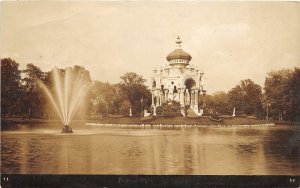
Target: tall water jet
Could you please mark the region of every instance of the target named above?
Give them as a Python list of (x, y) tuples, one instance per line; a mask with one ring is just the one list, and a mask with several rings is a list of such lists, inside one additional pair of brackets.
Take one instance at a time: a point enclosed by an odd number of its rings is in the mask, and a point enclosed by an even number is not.
[(52, 69), (51, 74), (53, 82), (53, 88), (48, 88), (44, 83), (40, 82), (40, 84), (44, 90), (57, 113), (61, 120), (64, 126), (61, 133), (73, 133), (73, 129), (69, 126), (78, 108), (80, 103), (87, 91), (90, 83), (90, 79), (88, 71), (87, 71), (77, 66), (75, 68), (69, 67), (64, 70), (61, 70), (56, 67)]

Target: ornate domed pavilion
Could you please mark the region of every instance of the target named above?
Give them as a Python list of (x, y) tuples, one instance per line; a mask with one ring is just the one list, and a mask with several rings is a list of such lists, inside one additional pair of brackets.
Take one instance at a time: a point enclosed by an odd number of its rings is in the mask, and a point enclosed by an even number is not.
[[(193, 111), (197, 116), (201, 116), (204, 110), (199, 108), (199, 94), (205, 94), (206, 91), (204, 87), (203, 81), (204, 77), (204, 73), (197, 68), (189, 64), (192, 58), (190, 54), (181, 49), (181, 45), (182, 41), (178, 35), (176, 42), (176, 49), (166, 56), (168, 63), (164, 68), (156, 69), (156, 67), (153, 71), (152, 79), (152, 107), (156, 108), (158, 106), (165, 102), (172, 100), (178, 101), (182, 107), (187, 107)], [(185, 117), (185, 112), (183, 109), (182, 113)]]

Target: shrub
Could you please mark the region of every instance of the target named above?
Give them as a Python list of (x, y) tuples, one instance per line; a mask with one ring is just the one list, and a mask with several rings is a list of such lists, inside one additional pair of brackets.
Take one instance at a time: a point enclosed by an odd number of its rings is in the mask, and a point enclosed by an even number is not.
[(181, 113), (181, 107), (179, 102), (175, 101), (171, 101), (169, 102), (163, 103), (161, 107), (162, 109), (161, 115), (166, 116), (182, 116)]

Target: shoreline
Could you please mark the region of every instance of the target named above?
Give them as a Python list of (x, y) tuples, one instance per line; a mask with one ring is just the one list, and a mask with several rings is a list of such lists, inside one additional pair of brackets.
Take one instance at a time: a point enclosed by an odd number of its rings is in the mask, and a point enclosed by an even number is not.
[(109, 127), (134, 128), (195, 128), (214, 127), (274, 127), (275, 125), (275, 123), (258, 124), (246, 125), (220, 125), (222, 124), (216, 125), (186, 125), (188, 124), (180, 125), (165, 125), (159, 124), (161, 125), (142, 124), (137, 125), (125, 124), (110, 124), (92, 123), (85, 123), (86, 126), (90, 126), (105, 127)]
[[(71, 124), (80, 124), (84, 123), (86, 125), (119, 125), (129, 126), (130, 125), (134, 126), (137, 125), (142, 126), (146, 126), (174, 127), (187, 127), (185, 126), (192, 127), (206, 127), (211, 126), (216, 127), (220, 126), (224, 127), (229, 126), (234, 126), (238, 127), (251, 126), (279, 125), (300, 125), (299, 122), (273, 121), (260, 120), (254, 118), (246, 117), (226, 117), (220, 122), (210, 120), (208, 116), (201, 117), (192, 118), (186, 117), (149, 117), (145, 118), (135, 117), (105, 117), (98, 119), (95, 118), (93, 119), (72, 120)], [(33, 124), (56, 123), (61, 123), (61, 121), (57, 119), (51, 119), (53, 120), (45, 119), (34, 119), (10, 118), (1, 118), (1, 122), (2, 126), (8, 125), (21, 124)]]

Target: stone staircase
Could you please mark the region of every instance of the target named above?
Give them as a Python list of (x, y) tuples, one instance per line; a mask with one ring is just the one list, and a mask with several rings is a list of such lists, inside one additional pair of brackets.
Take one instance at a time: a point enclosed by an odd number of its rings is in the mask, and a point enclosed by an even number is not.
[(189, 108), (187, 111), (187, 115), (185, 116), (190, 117), (199, 117), (199, 115), (195, 113), (193, 109)]

